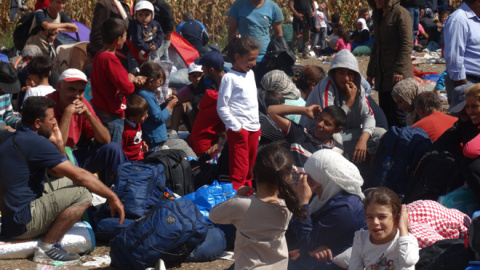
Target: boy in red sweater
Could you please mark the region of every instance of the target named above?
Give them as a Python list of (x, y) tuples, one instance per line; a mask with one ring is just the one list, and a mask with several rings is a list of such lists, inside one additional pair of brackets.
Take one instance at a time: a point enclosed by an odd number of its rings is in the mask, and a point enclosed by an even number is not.
[(127, 107), (125, 111), (125, 117), (124, 128), (122, 136), (122, 147), (128, 159), (135, 161), (143, 160), (144, 156), (144, 153), (148, 151), (148, 147), (145, 141), (142, 140), (142, 131), (141, 126), (144, 122), (148, 116), (148, 111), (149, 107), (148, 103), (145, 99), (138, 95), (133, 94), (127, 98)]
[(113, 142), (121, 143), (123, 130), (126, 105), (126, 97), (134, 93), (135, 85), (141, 85), (146, 82), (144, 77), (131, 75), (124, 69), (119, 59), (115, 55), (115, 51), (121, 48), (126, 40), (126, 24), (122, 19), (110, 18), (104, 22), (101, 29), (102, 39), (104, 44), (103, 49), (97, 52), (93, 60), (91, 74), (91, 78), (92, 98), (91, 103), (94, 108), (97, 115), (109, 131)]

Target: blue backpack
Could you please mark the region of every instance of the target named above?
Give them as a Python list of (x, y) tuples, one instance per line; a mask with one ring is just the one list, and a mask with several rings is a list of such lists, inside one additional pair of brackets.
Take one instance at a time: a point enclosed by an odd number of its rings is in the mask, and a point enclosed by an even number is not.
[(137, 220), (111, 240), (110, 245), (111, 266), (117, 269), (145, 269), (149, 267), (154, 267), (158, 260), (161, 259), (168, 265), (173, 265), (181, 263), (197, 246), (203, 242), (206, 236), (208, 228), (207, 224), (203, 217), (193, 202), (183, 199), (176, 200), (163, 200), (156, 205), (141, 218)]
[(368, 182), (368, 187), (375, 187), (384, 186), (390, 188), (398, 194), (404, 194), (419, 160), (432, 144), (431, 140), (423, 129), (409, 126), (401, 128), (393, 126), (384, 134), (376, 155), (372, 169), (372, 173)]
[[(116, 182), (113, 186), (113, 190), (117, 195), (123, 204), (126, 218), (133, 219), (139, 218), (144, 215), (147, 211), (164, 198), (165, 188), (165, 176), (163, 164), (147, 164), (130, 161), (118, 165)], [(109, 216), (110, 212), (110, 209), (107, 202), (102, 212)]]

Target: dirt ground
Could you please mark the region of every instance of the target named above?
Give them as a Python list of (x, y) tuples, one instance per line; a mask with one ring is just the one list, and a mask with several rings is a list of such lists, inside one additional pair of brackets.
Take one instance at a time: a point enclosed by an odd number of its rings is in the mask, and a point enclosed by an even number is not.
[[(189, 270), (200, 270), (204, 269), (213, 270), (220, 270), (228, 268), (232, 265), (233, 261), (225, 260), (215, 260), (217, 261), (202, 263), (184, 263), (178, 268), (170, 268), (168, 269)], [(36, 264), (30, 259), (17, 259), (15, 260), (0, 260), (0, 270), (13, 270), (18, 269), (22, 270), (39, 269)], [(414, 63), (418, 62), (415, 66), (418, 71), (425, 72), (433, 72), (442, 73), (445, 69), (445, 64), (427, 64), (425, 60), (421, 59), (420, 56)], [(97, 246), (93, 253), (85, 256), (85, 261), (91, 261), (93, 257), (99, 257), (109, 254), (109, 247), (108, 243), (97, 243)], [(300, 61), (300, 65), (317, 65), (322, 67), (326, 72), (331, 64), (323, 64), (322, 61), (315, 59), (305, 59)], [(357, 57), (362, 75), (366, 77), (366, 71), (370, 57), (362, 56), (361, 57)], [(107, 265), (103, 265), (99, 267), (70, 266), (57, 269), (69, 269), (73, 270), (82, 269), (114, 269)], [(373, 93), (372, 97), (378, 102), (378, 96)]]

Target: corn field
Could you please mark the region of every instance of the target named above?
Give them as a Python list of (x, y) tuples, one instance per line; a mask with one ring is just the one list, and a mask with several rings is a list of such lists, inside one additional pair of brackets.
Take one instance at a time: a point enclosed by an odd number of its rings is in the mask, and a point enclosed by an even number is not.
[[(201, 21), (205, 26), (210, 35), (212, 43), (219, 43), (224, 46), (227, 33), (227, 14), (230, 7), (234, 0), (165, 0), (170, 4), (175, 17), (175, 26), (182, 22), (182, 14), (185, 12), (191, 12), (196, 20)], [(327, 2), (327, 16), (336, 13), (341, 14), (341, 22), (350, 29), (354, 29), (354, 25), (360, 8), (368, 7), (366, 0), (343, 0), (333, 1), (331, 0)], [(90, 27), (94, 8), (97, 0), (68, 0), (65, 11), (68, 16), (85, 24)], [(12, 46), (11, 37), (15, 23), (9, 21), (10, 0), (0, 0), (0, 45), (5, 45), (10, 42)], [(291, 16), (291, 12), (288, 7), (288, 0), (273, 0), (279, 5), (286, 19)], [(24, 0), (25, 5), (32, 11), (36, 0)], [(461, 0), (454, 0), (454, 7), (461, 5)]]

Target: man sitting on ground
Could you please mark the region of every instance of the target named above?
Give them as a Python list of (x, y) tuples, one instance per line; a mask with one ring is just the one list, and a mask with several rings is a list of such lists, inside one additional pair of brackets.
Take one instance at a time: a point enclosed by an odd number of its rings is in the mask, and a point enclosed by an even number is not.
[(454, 123), (459, 119), (457, 118), (443, 113), (443, 109), (441, 101), (438, 97), (434, 92), (423, 92), (416, 98), (415, 103), (416, 110), (418, 114), (419, 121), (412, 125), (414, 127), (419, 127), (426, 131), (428, 135), (432, 140), (434, 142), (447, 130), (452, 127)]
[(50, 94), (47, 97), (55, 101), (56, 105), (54, 111), (63, 139), (64, 144), (72, 149), (79, 166), (93, 173), (99, 173), (99, 177), (108, 187), (112, 184), (115, 177), (118, 165), (128, 160), (127, 159), (120, 144), (111, 142), (111, 138), (107, 128), (103, 126), (93, 109), (86, 99), (83, 98), (85, 87), (88, 81), (86, 75), (78, 69), (67, 69), (62, 73), (57, 84), (57, 91)]
[[(124, 218), (123, 205), (114, 192), (108, 188), (89, 172), (74, 165), (66, 158), (62, 136), (54, 116), (55, 101), (44, 97), (30, 97), (24, 103), (22, 118), (22, 125), (0, 145), (0, 209), (2, 214), (1, 235), (5, 237), (20, 239), (27, 239), (44, 234), (43, 241), (35, 249), (34, 262), (52, 264), (56, 261), (71, 261), (78, 260), (80, 256), (65, 251), (58, 242), (63, 236), (81, 217), (90, 204), (92, 198), (90, 191), (108, 199), (112, 215), (118, 210), (120, 225)], [(51, 175), (62, 178), (50, 181), (47, 172)]]

